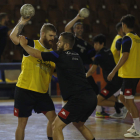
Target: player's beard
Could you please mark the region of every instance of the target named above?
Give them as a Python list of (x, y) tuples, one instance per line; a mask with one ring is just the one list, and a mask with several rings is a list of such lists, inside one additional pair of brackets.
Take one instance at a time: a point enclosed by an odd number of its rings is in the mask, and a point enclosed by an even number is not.
[(58, 50), (59, 52), (63, 52), (64, 50), (64, 45), (62, 45), (61, 48), (59, 46)]
[[(53, 44), (54, 40), (47, 40), (46, 37), (46, 35), (43, 40), (44, 47), (48, 49), (52, 48), (53, 46)], [(50, 42), (52, 43), (49, 43)]]

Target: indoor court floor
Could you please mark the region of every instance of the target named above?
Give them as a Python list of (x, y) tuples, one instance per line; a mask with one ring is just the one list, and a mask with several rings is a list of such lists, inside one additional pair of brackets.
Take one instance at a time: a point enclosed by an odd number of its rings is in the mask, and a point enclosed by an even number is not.
[[(140, 140), (140, 138), (134, 138), (136, 139), (130, 138), (124, 138), (124, 134), (131, 125), (132, 124), (132, 120), (129, 114), (126, 115), (128, 116), (124, 119), (116, 119), (106, 118), (108, 119), (95, 118), (95, 110), (94, 112), (90, 117), (86, 123), (86, 125), (92, 132), (97, 140)], [(14, 101), (12, 100), (0, 100), (0, 140), (14, 140), (15, 131), (17, 126), (17, 117), (13, 116), (13, 109)], [(47, 140), (46, 131), (47, 120), (45, 116), (42, 114), (37, 114), (33, 113), (31, 117), (29, 118), (28, 123), (26, 127), (25, 134), (25, 140)], [(83, 136), (80, 134), (72, 124), (69, 124), (63, 131), (65, 140), (84, 140)], [(62, 106), (61, 102), (62, 104), (61, 98), (53, 98), (54, 104), (55, 102), (56, 113), (58, 113)], [(135, 100), (137, 105), (140, 111), (140, 96), (137, 96)], [(111, 113), (109, 114), (114, 113), (114, 108), (105, 108), (106, 112)]]

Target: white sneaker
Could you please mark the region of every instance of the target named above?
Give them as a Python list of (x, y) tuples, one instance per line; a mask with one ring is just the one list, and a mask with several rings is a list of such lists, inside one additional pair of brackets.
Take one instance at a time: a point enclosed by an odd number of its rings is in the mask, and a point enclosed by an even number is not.
[(122, 109), (123, 115), (124, 120), (125, 119), (127, 115), (128, 111), (126, 107), (123, 107)]
[(110, 119), (111, 118), (121, 119), (124, 118), (123, 113), (118, 114), (118, 113), (115, 112), (114, 114), (110, 115)]
[(124, 137), (131, 137), (129, 138), (134, 137), (140, 137), (140, 133), (136, 132), (136, 130), (132, 133), (128, 133), (124, 134)]
[(133, 125), (126, 131), (129, 133), (133, 133), (135, 131), (134, 122)]

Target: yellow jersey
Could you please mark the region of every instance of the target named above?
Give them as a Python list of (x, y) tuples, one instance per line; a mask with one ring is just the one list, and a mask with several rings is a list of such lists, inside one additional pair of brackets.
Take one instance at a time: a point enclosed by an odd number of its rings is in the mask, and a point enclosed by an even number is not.
[[(140, 37), (138, 35), (131, 33), (127, 33), (126, 36), (130, 37), (132, 41), (132, 44), (130, 49), (129, 56), (127, 60), (124, 64), (119, 70), (118, 76), (122, 77), (123, 78), (140, 78)], [(122, 52), (120, 56), (121, 58), (122, 54)]]
[(117, 64), (120, 58), (120, 56), (119, 56), (117, 51), (116, 44), (117, 40), (121, 39), (122, 37), (120, 35), (116, 35), (116, 36), (113, 41), (110, 49), (112, 53), (116, 64)]
[[(50, 61), (44, 61), (37, 58), (33, 57), (29, 55), (27, 56), (23, 55), (22, 63), (21, 68), (21, 72), (19, 76), (18, 81), (16, 85), (18, 87), (29, 90), (41, 93), (45, 93), (47, 92), (49, 87), (49, 83), (51, 82), (51, 78), (55, 67), (55, 63)], [(49, 50), (42, 46), (39, 40), (34, 40), (34, 48), (40, 50), (42, 52), (49, 52), (53, 50), (51, 49), (49, 49)]]

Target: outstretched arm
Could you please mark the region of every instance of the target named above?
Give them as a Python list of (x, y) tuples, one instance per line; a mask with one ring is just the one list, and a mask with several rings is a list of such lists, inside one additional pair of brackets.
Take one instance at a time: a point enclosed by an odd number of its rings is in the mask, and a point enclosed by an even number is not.
[(10, 38), (15, 45), (18, 45), (19, 43), (19, 36), (23, 28), (30, 19), (29, 17), (29, 19), (25, 19), (21, 17), (21, 18), (18, 23), (12, 31), (10, 35)]
[(85, 19), (82, 17), (80, 17), (79, 12), (76, 17), (69, 22), (65, 27), (65, 32), (72, 32), (71, 28), (72, 28), (76, 21), (78, 21), (80, 19)]
[(38, 50), (31, 47), (27, 45), (27, 41), (25, 37), (23, 36), (19, 36), (19, 40), (20, 44), (28, 54), (36, 58), (40, 58), (38, 59), (42, 60), (41, 51)]

